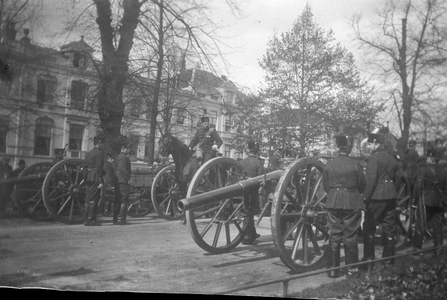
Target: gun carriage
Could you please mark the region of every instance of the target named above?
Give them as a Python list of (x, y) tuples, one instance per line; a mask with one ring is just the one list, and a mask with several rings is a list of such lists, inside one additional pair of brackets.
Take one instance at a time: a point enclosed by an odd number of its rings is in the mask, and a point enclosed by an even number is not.
[[(65, 223), (76, 223), (81, 222), (83, 218), (85, 195), (85, 179), (88, 171), (84, 159), (68, 158), (60, 161), (53, 165), (51, 162), (40, 162), (32, 165), (24, 169), (17, 178), (5, 179), (0, 182), (14, 185), (14, 190), (13, 199), (21, 214), (36, 219), (56, 219)], [(138, 163), (132, 162), (132, 176), (130, 181), (131, 187), (131, 194), (129, 202), (128, 215), (132, 217), (140, 217), (148, 214), (152, 209), (150, 189), (154, 178), (159, 169), (158, 167), (152, 167)], [(100, 203), (105, 201), (107, 197), (111, 197), (111, 192), (113, 192), (113, 188), (103, 187)]]
[[(271, 202), (271, 216), (270, 221), (273, 244), (280, 258), (287, 267), (296, 272), (305, 272), (318, 267), (324, 263), (329, 243), (326, 212), (325, 206), (326, 200), (326, 193), (323, 188), (322, 175), (325, 169), (325, 162), (315, 157), (304, 157), (293, 162), (284, 170), (278, 170), (253, 178), (246, 178), (242, 166), (235, 160), (225, 157), (218, 157), (207, 162), (196, 172), (189, 186), (186, 198), (178, 201), (178, 208), (185, 213), (187, 226), (193, 239), (199, 247), (208, 252), (214, 254), (226, 253), (237, 247), (247, 233), (250, 219), (254, 216), (248, 212), (247, 194), (255, 193), (269, 184), (276, 185)], [(411, 238), (411, 230), (413, 226), (415, 211), (408, 182), (403, 178), (399, 186), (399, 199), (397, 224), (398, 230), (397, 247), (403, 247)]]

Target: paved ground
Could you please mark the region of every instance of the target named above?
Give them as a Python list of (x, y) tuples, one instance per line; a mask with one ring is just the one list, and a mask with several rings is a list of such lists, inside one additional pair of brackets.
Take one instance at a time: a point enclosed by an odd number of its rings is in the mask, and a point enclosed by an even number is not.
[[(167, 221), (154, 214), (141, 218), (129, 219), (132, 224), (127, 226), (112, 226), (110, 218), (103, 218), (103, 227), (86, 227), (82, 225), (67, 225), (55, 222), (36, 222), (25, 219), (0, 219), (0, 286), (43, 288), (83, 291), (132, 291), (156, 293), (188, 293), (201, 294), (216, 293), (246, 285), (285, 277), (293, 273), (280, 261), (275, 251), (271, 236), (269, 218), (264, 218), (257, 229), (261, 236), (254, 245), (240, 245), (230, 253), (214, 255), (205, 252), (195, 244), (186, 226), (180, 225), (180, 221)], [(293, 281), (289, 285), (289, 293), (308, 287), (313, 287), (332, 281), (325, 273)], [(263, 296), (282, 296), (282, 285), (281, 283), (234, 293), (240, 295)]]

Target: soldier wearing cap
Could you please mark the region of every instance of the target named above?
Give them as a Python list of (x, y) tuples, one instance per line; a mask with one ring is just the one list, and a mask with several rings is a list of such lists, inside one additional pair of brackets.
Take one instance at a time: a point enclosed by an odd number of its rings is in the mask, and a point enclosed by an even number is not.
[(116, 147), (120, 147), (114, 149), (114, 151), (118, 150), (119, 152), (115, 159), (115, 167), (119, 190), (118, 189), (119, 194), (116, 196), (120, 198), (116, 203), (114, 210), (113, 223), (115, 225), (126, 225), (128, 224), (126, 220), (127, 216), (127, 212), (128, 204), (130, 193), (130, 186), (129, 182), (131, 178), (131, 164), (130, 160), (128, 156), (129, 149), (129, 145), (127, 140), (124, 136), (120, 136), (117, 140)]
[[(249, 141), (246, 146), (245, 149), (247, 157), (240, 161), (248, 177), (255, 177), (264, 174), (264, 168), (262, 162), (258, 158), (259, 150), (259, 146), (253, 141)], [(259, 195), (257, 189), (256, 191), (248, 195), (248, 207), (249, 213), (253, 216), (249, 216), (248, 230), (246, 235), (243, 240), (242, 243), (246, 245), (251, 244), (260, 236), (256, 231), (253, 218), (256, 208), (259, 208)]]
[[(353, 139), (343, 135), (340, 135), (336, 137), (336, 143), (339, 150), (339, 155), (332, 160), (327, 162), (325, 171), (323, 173), (323, 185), (327, 195), (326, 207), (328, 211), (328, 224), (330, 233), (329, 238), (329, 254), (330, 252), (328, 267), (332, 268), (340, 266), (340, 246), (343, 241), (345, 252), (345, 264), (352, 264), (358, 262), (358, 252), (357, 237), (361, 222), (361, 211), (366, 208), (361, 195), (365, 188), (365, 179), (360, 162), (348, 157), (352, 150)], [(350, 276), (355, 274), (359, 271), (357, 267), (349, 267), (346, 275)], [(328, 277), (338, 277), (339, 270), (328, 271)]]
[(195, 135), (189, 144), (188, 148), (193, 149), (197, 144), (199, 149), (196, 152), (196, 156), (199, 161), (203, 164), (209, 160), (213, 157), (213, 151), (217, 151), (218, 148), (220, 148), (223, 142), (219, 135), (215, 129), (216, 128), (210, 128), (209, 117), (201, 117), (201, 128), (196, 131)]
[[(4, 184), (0, 184), (0, 190), (2, 191), (0, 194), (0, 211), (4, 211), (6, 208), (11, 199), (12, 189), (13, 191), (13, 185), (8, 183), (2, 183)], [(10, 159), (11, 158), (5, 157), (4, 157), (2, 161), (3, 161), (3, 165), (1, 167), (0, 176), (1, 174), (0, 180), (2, 179), (6, 179), (11, 178), (13, 171), (11, 165), (9, 165)]]
[[(442, 190), (446, 189), (447, 179), (447, 174), (445, 169), (439, 165), (440, 157), (442, 153), (433, 149), (428, 149), (426, 159), (419, 164), (419, 169), (414, 191), (414, 196), (423, 198), (417, 200), (422, 202), (425, 205), (426, 219), (427, 224), (432, 231), (433, 240), (435, 249), (435, 254), (438, 255), (441, 251), (443, 244), (443, 220), (444, 210), (442, 197)], [(418, 251), (422, 250), (422, 246), (424, 234), (422, 225), (423, 221), (417, 217), (416, 222), (413, 247), (413, 251)]]
[(20, 159), (18, 163), (18, 168), (14, 169), (14, 170), (11, 175), (12, 178), (15, 178), (19, 176), (21, 172), (25, 169), (26, 165), (25, 161), (22, 159)]
[[(363, 260), (371, 260), (375, 258), (375, 247), (374, 238), (377, 225), (382, 225), (382, 233), (383, 249), (382, 258), (395, 255), (396, 216), (397, 194), (395, 183), (399, 167), (397, 160), (388, 152), (386, 146), (385, 135), (380, 133), (374, 134), (368, 132), (368, 142), (372, 151), (371, 155), (367, 158), (366, 177), (366, 187), (363, 195), (366, 206), (365, 219), (363, 227), (364, 253)], [(385, 265), (394, 263), (394, 260), (388, 260)]]
[(86, 196), (84, 218), (84, 226), (98, 226), (102, 224), (97, 220), (98, 201), (99, 202), (101, 195), (101, 191), (103, 183), (103, 172), (104, 158), (103, 154), (104, 142), (104, 138), (96, 136), (93, 141), (94, 148), (85, 154), (85, 159), (88, 171), (86, 179)]
[(63, 160), (64, 156), (65, 148), (55, 148), (54, 151), (55, 157), (52, 162), (52, 165), (54, 165), (60, 161)]

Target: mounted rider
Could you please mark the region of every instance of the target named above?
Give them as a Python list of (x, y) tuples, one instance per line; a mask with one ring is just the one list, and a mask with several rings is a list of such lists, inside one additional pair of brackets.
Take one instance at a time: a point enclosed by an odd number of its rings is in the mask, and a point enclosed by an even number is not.
[(198, 145), (198, 147), (196, 150), (196, 156), (199, 161), (201, 161), (202, 165), (213, 157), (213, 151), (216, 151), (222, 146), (223, 142), (215, 128), (210, 126), (209, 117), (205, 116), (201, 118), (201, 127), (196, 131), (195, 135), (191, 141), (188, 146), (191, 150)]

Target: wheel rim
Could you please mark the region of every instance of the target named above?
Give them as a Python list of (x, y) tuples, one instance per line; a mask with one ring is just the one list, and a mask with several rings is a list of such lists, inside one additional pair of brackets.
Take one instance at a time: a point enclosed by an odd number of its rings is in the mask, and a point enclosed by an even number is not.
[(398, 192), (396, 214), (397, 212), (397, 216), (396, 220), (397, 224), (396, 229), (396, 248), (400, 248), (406, 246), (411, 239), (412, 231), (412, 224), (414, 221), (413, 212), (413, 208), (411, 202), (411, 192), (410, 185), (407, 179), (403, 178), (402, 184)]
[(328, 246), (328, 239), (329, 235), (327, 225), (327, 213), (325, 207), (327, 193), (323, 190), (322, 177), (325, 166), (321, 161), (313, 158), (302, 158), (289, 166), (279, 181), (275, 191), (272, 207), (271, 227), (273, 240), (276, 249), (283, 263), (292, 270), (298, 272), (304, 272), (317, 267), (323, 262)]
[[(21, 215), (37, 220), (47, 220), (52, 218), (52, 217), (47, 210), (44, 204), (42, 196), (42, 183), (45, 177), (42, 177), (42, 180), (32, 181), (24, 183), (19, 183), (14, 186), (14, 194), (13, 199)], [(22, 178), (32, 175), (46, 174), (52, 167), (52, 162), (39, 162), (26, 168), (20, 173), (19, 177)]]
[(45, 178), (43, 186), (43, 201), (49, 213), (60, 221), (68, 223), (78, 223), (83, 221), (84, 215), (84, 206), (86, 194), (85, 187), (86, 164), (84, 160), (80, 159), (67, 159), (59, 162), (53, 166)]
[(154, 208), (159, 216), (167, 220), (176, 220), (180, 219), (184, 217), (184, 212), (182, 212), (177, 208), (177, 203), (180, 199), (180, 193), (179, 188), (175, 180), (175, 166), (170, 165), (164, 168), (156, 175), (152, 184), (151, 190), (151, 194), (152, 202)]
[[(253, 222), (253, 215), (246, 216), (242, 213), (243, 203), (243, 195), (236, 197), (226, 199), (219, 202), (206, 205), (197, 209), (189, 210), (185, 212), (187, 225), (194, 240), (202, 249), (210, 253), (217, 254), (229, 252), (237, 246), (242, 240), (246, 234), (249, 221)], [(240, 163), (233, 159), (225, 157), (218, 157), (207, 162), (197, 171), (190, 184), (188, 189), (187, 198), (205, 192), (218, 189), (234, 184), (244, 179), (243, 172), (243, 168)]]
[(135, 188), (135, 192), (131, 194), (130, 203), (128, 207), (128, 215), (135, 218), (145, 216), (151, 212), (152, 208), (152, 204), (149, 190), (146, 188)]

